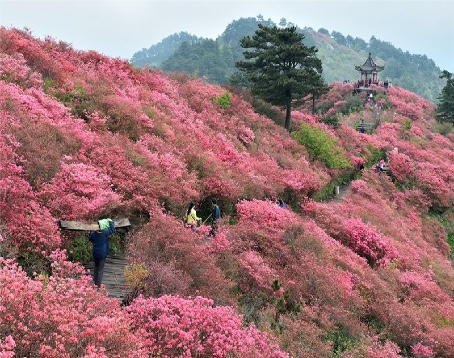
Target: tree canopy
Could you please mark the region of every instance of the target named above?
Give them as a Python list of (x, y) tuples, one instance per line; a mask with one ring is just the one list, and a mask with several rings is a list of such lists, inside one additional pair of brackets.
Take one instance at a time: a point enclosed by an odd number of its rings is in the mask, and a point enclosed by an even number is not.
[(436, 117), (437, 121), (441, 122), (445, 122), (454, 123), (454, 80), (451, 73), (445, 70), (439, 78), (446, 78), (447, 80), (446, 86), (442, 90), (441, 94), (438, 98), (440, 101), (437, 108), (436, 113)]
[(314, 86), (324, 85), (321, 79), (322, 63), (316, 56), (317, 50), (314, 46), (308, 47), (303, 44), (304, 34), (298, 33), (296, 27), (279, 28), (275, 26), (267, 27), (258, 23), (259, 28), (252, 37), (246, 36), (240, 41), (241, 47), (255, 49), (243, 53), (246, 60), (237, 62), (236, 66), (247, 74), (252, 84), (252, 93), (258, 97), (277, 106), (282, 106), (286, 108), (285, 129), (290, 130), (292, 100), (299, 100), (310, 93), (315, 93)]

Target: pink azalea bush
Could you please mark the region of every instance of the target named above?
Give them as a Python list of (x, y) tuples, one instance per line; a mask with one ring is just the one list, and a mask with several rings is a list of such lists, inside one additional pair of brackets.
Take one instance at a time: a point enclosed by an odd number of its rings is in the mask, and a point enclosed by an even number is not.
[(291, 211), (280, 208), (277, 204), (267, 201), (254, 200), (249, 201), (245, 199), (236, 205), (238, 219), (252, 225), (260, 226), (265, 230), (269, 231), (276, 234), (283, 231), (287, 227), (298, 222), (297, 216)]
[[(46, 356), (221, 356), (396, 357), (402, 355), (450, 357), (453, 351), (454, 279), (449, 247), (454, 189), (454, 147), (451, 134), (435, 134), (434, 105), (395, 85), (385, 93), (380, 87), (373, 87), (380, 95), (379, 105), (362, 107), (360, 98), (351, 95), (351, 85), (331, 84), (329, 92), (315, 101), (318, 109), (341, 122), (336, 128), (323, 123), (321, 116), (311, 114), (311, 100), (293, 112), (293, 127), (309, 124), (334, 139), (352, 167), (334, 170), (309, 156), (308, 148), (294, 139), (283, 127), (254, 111), (248, 92), (211, 85), (183, 74), (168, 75), (156, 70), (135, 70), (127, 61), (109, 58), (93, 51), (78, 51), (62, 41), (34, 39), (28, 31), (0, 28), (0, 253), (17, 261), (1, 260), (0, 357), (39, 355)], [(141, 280), (128, 300), (129, 308), (122, 308), (102, 290), (96, 290), (80, 265), (68, 262), (61, 248), (72, 242), (74, 236), (58, 228), (60, 219), (92, 220), (102, 213), (131, 218), (132, 231), (117, 233), (126, 243), (129, 262), (142, 269)], [(212, 198), (217, 197), (223, 215), (217, 237), (208, 237), (210, 220), (193, 232), (181, 222), (189, 201), (198, 201), (198, 213), (206, 220)], [(346, 183), (344, 197), (320, 202), (313, 198), (328, 198), (331, 186)], [(371, 165), (382, 158), (387, 162), (389, 176), (371, 171)], [(376, 126), (370, 133), (359, 133), (355, 128), (361, 120)], [(268, 199), (279, 197), (289, 204), (285, 211)], [(244, 327), (242, 321), (256, 324)]]
[[(195, 233), (190, 228), (186, 228), (183, 223), (171, 215), (160, 212), (156, 210), (151, 216), (150, 222), (146, 224), (140, 232), (135, 232), (129, 247), (129, 257), (132, 262), (139, 264), (143, 264), (148, 273), (147, 281), (142, 290), (143, 296), (158, 296), (164, 294), (170, 294), (193, 295), (198, 294), (210, 297), (217, 296), (221, 301), (233, 302), (228, 293), (232, 285), (230, 281), (216, 264), (216, 254), (207, 255), (208, 252), (214, 252), (213, 247), (217, 242), (204, 246), (204, 241), (208, 234), (209, 227), (199, 227)], [(220, 248), (229, 247), (224, 242)], [(221, 255), (227, 251), (221, 250)]]
[(50, 277), (38, 275), (31, 279), (14, 261), (1, 259), (0, 279), (2, 290), (0, 301), (0, 335), (5, 339), (2, 343), (2, 353), (5, 357), (39, 355), (43, 357), (68, 357), (81, 356), (104, 357), (108, 354), (115, 357), (130, 356), (142, 356), (138, 353), (139, 343), (136, 338), (129, 330), (129, 323), (123, 316), (117, 301), (96, 290), (88, 276), (81, 276), (77, 279), (66, 276), (70, 267), (62, 265), (61, 259), (54, 262), (54, 269), (58, 273)]
[[(250, 276), (250, 279), (254, 280), (256, 285), (262, 289), (269, 290), (271, 289), (271, 285), (277, 274), (267, 265), (259, 254), (253, 251), (246, 251), (241, 254), (239, 260), (239, 264), (242, 272), (241, 275), (242, 276)], [(252, 286), (249, 282), (248, 287)], [(244, 281), (245, 277), (243, 277)]]
[(395, 259), (398, 257), (395, 249), (390, 246), (387, 239), (378, 232), (368, 223), (363, 223), (359, 218), (349, 218), (344, 225), (344, 229), (346, 236), (347, 244), (354, 251), (372, 263), (383, 264)]
[(416, 345), (412, 346), (412, 353), (415, 358), (428, 358), (435, 357), (435, 353), (431, 348), (424, 345), (419, 342)]
[(45, 185), (40, 193), (41, 199), (52, 212), (56, 216), (64, 220), (87, 219), (96, 219), (99, 212), (107, 212), (119, 205), (120, 196), (111, 190), (112, 183), (110, 178), (95, 168), (81, 163), (77, 164), (66, 164), (62, 163), (62, 170), (53, 179), (51, 183)]
[(7, 82), (15, 83), (23, 88), (32, 87), (39, 87), (43, 85), (42, 79), (39, 73), (31, 71), (31, 69), (26, 65), (26, 61), (21, 53), (17, 53), (12, 56), (3, 53), (0, 57), (0, 78)]
[(213, 307), (213, 301), (202, 297), (196, 297), (190, 300), (174, 296), (163, 296), (159, 298), (144, 299), (140, 297), (136, 299), (132, 305), (126, 308), (126, 312), (133, 323), (132, 329), (136, 331), (139, 337), (143, 337), (147, 353), (152, 356), (157, 355), (164, 357), (212, 357), (239, 356), (281, 357), (288, 357), (288, 355), (280, 350), (278, 346), (272, 343), (268, 335), (257, 330), (252, 323), (248, 328), (242, 325), (241, 317), (235, 314), (231, 307)]
[[(14, 141), (12, 137), (5, 136), (0, 139), (1, 156), (0, 173), (0, 184), (2, 188), (2, 192), (0, 198), (0, 220), (8, 224), (7, 231), (11, 239), (18, 248), (27, 249), (34, 251), (46, 251), (60, 246), (61, 240), (58, 228), (47, 208), (39, 203), (35, 193), (29, 183), (24, 178), (22, 166), (16, 164), (20, 159), (13, 149), (19, 144)], [(0, 126), (5, 126), (4, 121)]]

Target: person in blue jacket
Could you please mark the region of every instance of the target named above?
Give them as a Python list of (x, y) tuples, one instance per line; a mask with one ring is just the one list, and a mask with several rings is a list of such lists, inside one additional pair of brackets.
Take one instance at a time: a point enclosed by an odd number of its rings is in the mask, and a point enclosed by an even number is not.
[(209, 231), (209, 236), (214, 237), (216, 236), (216, 233), (218, 229), (220, 217), (221, 217), (220, 209), (215, 198), (213, 198), (212, 201), (212, 215), (211, 213), (212, 219), (212, 226), (210, 232)]
[(94, 283), (99, 287), (101, 286), (102, 282), (104, 268), (105, 262), (109, 252), (109, 243), (108, 238), (111, 234), (115, 232), (115, 226), (114, 222), (110, 219), (102, 219), (98, 221), (100, 229), (96, 231), (90, 231), (88, 239), (93, 245), (93, 256), (95, 265), (94, 272)]
[(285, 209), (286, 209), (286, 205), (284, 201), (282, 199), (278, 199), (279, 207)]

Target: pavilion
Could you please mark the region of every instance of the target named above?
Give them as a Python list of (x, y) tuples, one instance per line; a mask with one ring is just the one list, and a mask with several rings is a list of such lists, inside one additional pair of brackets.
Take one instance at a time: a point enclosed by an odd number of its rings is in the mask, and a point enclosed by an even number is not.
[(360, 79), (357, 85), (358, 88), (363, 87), (368, 87), (372, 84), (378, 85), (378, 72), (383, 71), (385, 66), (378, 66), (373, 60), (370, 52), (368, 57), (364, 64), (360, 66), (355, 66), (355, 70), (360, 71), (361, 75)]

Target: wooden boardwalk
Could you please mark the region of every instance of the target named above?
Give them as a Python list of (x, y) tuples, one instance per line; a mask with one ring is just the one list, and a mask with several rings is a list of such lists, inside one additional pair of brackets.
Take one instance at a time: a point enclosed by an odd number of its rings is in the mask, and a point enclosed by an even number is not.
[[(122, 301), (129, 292), (130, 290), (127, 286), (125, 282), (124, 274), (124, 270), (127, 265), (127, 259), (123, 256), (109, 256), (106, 260), (104, 271), (102, 284), (104, 284), (107, 290), (111, 296), (116, 298)], [(93, 276), (94, 265), (94, 261), (90, 261), (89, 263), (85, 265), (85, 268), (90, 271), (89, 275)]]

